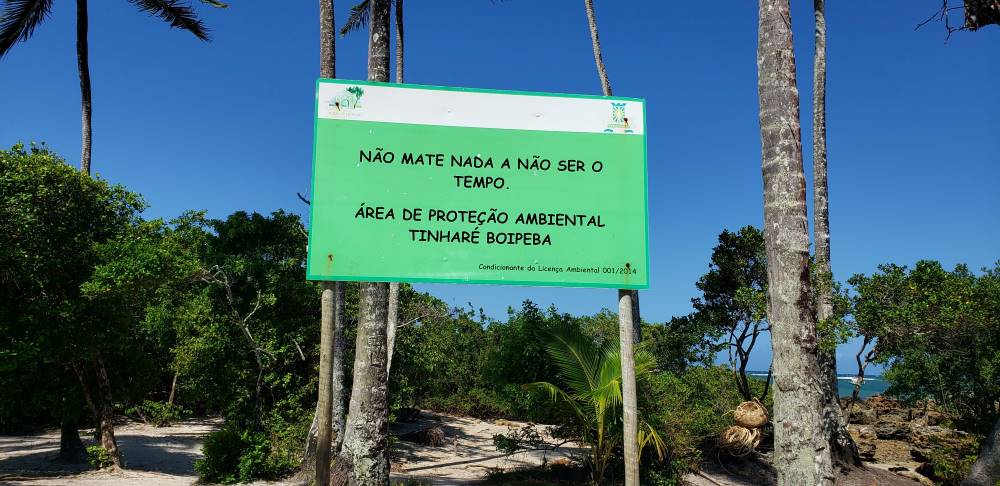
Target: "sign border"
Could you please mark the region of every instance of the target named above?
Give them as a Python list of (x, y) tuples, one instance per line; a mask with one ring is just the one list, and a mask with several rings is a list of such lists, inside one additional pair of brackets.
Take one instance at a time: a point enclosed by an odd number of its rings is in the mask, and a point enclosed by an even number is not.
[[(311, 271), (311, 262), (307, 246), (306, 261), (306, 281), (389, 282), (450, 283), (466, 284), (505, 285), (578, 288), (600, 288), (641, 290), (649, 288), (652, 277), (649, 247), (648, 149), (647, 145), (646, 100), (642, 98), (580, 94), (542, 92), (442, 86), (417, 84), (351, 80), (335, 78), (318, 78), (316, 82), (315, 99), (313, 103), (314, 113), (313, 141), (311, 171), (310, 196), (315, 198), (316, 167), (319, 117), (319, 88), (321, 84), (384, 86), (393, 88), (518, 95), (563, 98), (572, 98), (618, 100), (641, 102), (643, 109), (643, 133), (637, 136), (642, 136), (643, 154), (643, 185), (645, 212), (645, 247), (647, 279), (645, 284), (621, 284), (523, 281), (509, 280), (417, 277), (397, 278), (391, 277), (314, 275)], [(314, 205), (310, 203), (309, 216), (310, 230), (314, 221)], [(308, 240), (312, 239), (310, 231)]]

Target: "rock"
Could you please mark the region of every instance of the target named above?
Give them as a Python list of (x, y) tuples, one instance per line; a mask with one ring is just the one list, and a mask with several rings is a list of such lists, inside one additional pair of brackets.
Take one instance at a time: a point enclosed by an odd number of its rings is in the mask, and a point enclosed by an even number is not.
[(429, 428), (405, 434), (399, 436), (400, 439), (407, 441), (435, 447), (444, 445), (445, 441), (445, 434), (442, 428), (438, 427)]
[[(902, 477), (907, 478), (920, 483), (922, 485), (930, 486), (934, 486), (934, 482), (928, 478), (916, 472), (907, 470), (905, 467), (902, 471), (893, 471), (898, 475)], [(890, 468), (890, 470), (894, 470), (896, 468)]]
[(906, 440), (910, 437), (911, 428), (907, 423), (894, 421), (887, 421), (881, 420), (873, 426), (874, 432), (878, 439), (887, 440)]
[(862, 460), (870, 462), (875, 461), (875, 455), (877, 447), (875, 442), (877, 437), (872, 427), (868, 426), (864, 426), (857, 428), (850, 426), (849, 431), (858, 448), (859, 455)]
[(910, 454), (916, 461), (927, 462), (931, 460), (931, 455), (935, 450), (944, 452), (955, 451), (974, 451), (976, 447), (976, 438), (965, 432), (939, 426), (913, 426), (910, 441), (911, 445)]

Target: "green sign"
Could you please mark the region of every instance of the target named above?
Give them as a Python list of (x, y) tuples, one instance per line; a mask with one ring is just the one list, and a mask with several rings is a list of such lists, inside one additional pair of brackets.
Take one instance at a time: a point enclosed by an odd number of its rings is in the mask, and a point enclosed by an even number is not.
[(312, 280), (443, 282), (626, 288), (647, 288), (649, 276), (644, 103), (641, 99), (483, 90), (322, 79), (318, 81), (307, 275)]

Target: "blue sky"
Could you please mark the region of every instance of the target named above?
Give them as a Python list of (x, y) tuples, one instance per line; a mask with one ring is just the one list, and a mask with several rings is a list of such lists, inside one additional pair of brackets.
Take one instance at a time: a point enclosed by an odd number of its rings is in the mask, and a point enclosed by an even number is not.
[[(913, 30), (941, 4), (934, 0), (894, 0), (828, 5), (829, 53), (828, 116), (833, 267), (840, 280), (887, 262), (910, 264), (924, 258), (981, 267), (1000, 259), (1000, 27), (955, 34), (948, 42), (939, 23)], [(224, 11), (197, 5), (214, 37), (209, 44), (137, 12), (127, 1), (91, 1), (90, 51), (94, 101), (94, 168), (101, 176), (144, 194), (151, 206), (147, 215), (169, 217), (188, 209), (207, 209), (214, 218), (242, 209), (269, 212), (280, 208), (306, 214), (295, 194), (309, 190), (314, 89), (318, 70), (318, 2), (234, 2)], [(691, 12), (694, 4), (646, 1), (624, 9), (619, 2), (596, 0), (604, 54), (615, 95), (647, 98), (652, 285), (642, 296), (644, 318), (659, 322), (689, 312), (696, 279), (705, 271), (719, 231), (763, 222), (756, 84), (756, 3), (744, 0), (713, 2), (713, 9)], [(407, 80), (413, 83), (569, 93), (599, 93), (582, 1), (429, 1), (407, 2)], [(74, 44), (75, 8), (69, 2), (57, 2), (52, 15), (28, 42), (16, 46), (0, 63), (0, 145), (43, 140), (75, 165), (79, 157), (79, 97)], [(470, 301), (497, 318), (526, 298), (573, 313), (592, 313), (615, 304), (615, 291), (599, 290), (459, 285), (420, 285), (456, 306)], [(806, 171), (811, 172), (812, 1), (792, 0), (792, 12), (803, 109)], [(364, 79), (366, 34), (337, 39), (338, 77)], [(841, 370), (851, 370), (855, 344), (839, 349)], [(768, 350), (765, 342), (750, 368), (767, 368)], [(336, 4), (337, 23), (345, 19), (349, 3)]]

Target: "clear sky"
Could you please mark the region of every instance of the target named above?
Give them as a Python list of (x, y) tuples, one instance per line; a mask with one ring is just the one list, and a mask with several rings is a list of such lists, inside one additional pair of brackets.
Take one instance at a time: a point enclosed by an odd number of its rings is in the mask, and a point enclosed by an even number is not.
[[(828, 4), (828, 117), (833, 270), (840, 280), (887, 262), (912, 264), (919, 259), (939, 259), (948, 267), (962, 261), (977, 270), (1000, 257), (1000, 27), (947, 37), (940, 23), (913, 29), (941, 5), (937, 0), (888, 0), (876, 2), (835, 2)], [(143, 194), (150, 204), (149, 217), (171, 217), (186, 209), (207, 209), (213, 218), (238, 210), (307, 212), (295, 193), (309, 191), (315, 79), (318, 74), (318, 9), (316, 1), (264, 2), (233, 0), (229, 9), (215, 10), (195, 2), (214, 35), (210, 44), (140, 13), (125, 0), (90, 1), (90, 50), (94, 105), (93, 167), (99, 175)], [(643, 317), (656, 322), (689, 312), (696, 279), (704, 273), (719, 231), (762, 222), (762, 189), (756, 79), (756, 1), (724, 0), (699, 11), (700, 3), (647, 1), (631, 3), (596, 0), (604, 54), (615, 95), (647, 99), (652, 286), (642, 294)], [(600, 93), (582, 0), (407, 1), (407, 81), (424, 84), (572, 93)], [(0, 63), (0, 146), (20, 141), (44, 141), (74, 164), (79, 162), (80, 114), (74, 40), (75, 8), (71, 2), (55, 2), (54, 11), (29, 42), (17, 45)], [(472, 302), (497, 318), (526, 298), (573, 313), (591, 313), (616, 304), (615, 291), (603, 290), (455, 285), (419, 285), (454, 305)], [(792, 0), (792, 14), (801, 89), (806, 171), (811, 174), (812, 1)], [(341, 78), (362, 79), (366, 76), (366, 33), (337, 40), (337, 73)], [(852, 370), (854, 342), (838, 350), (842, 370)], [(765, 342), (749, 367), (766, 370), (769, 351)], [(337, 23), (344, 21), (349, 3), (336, 3)]]

